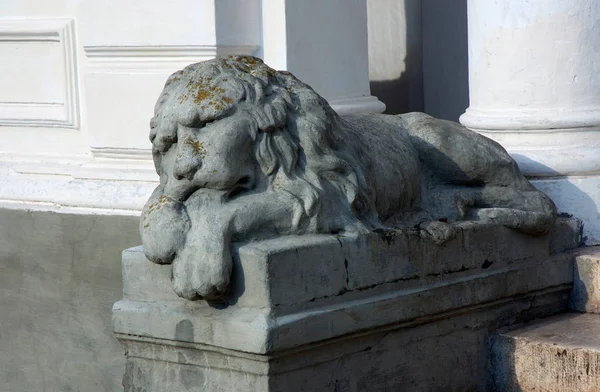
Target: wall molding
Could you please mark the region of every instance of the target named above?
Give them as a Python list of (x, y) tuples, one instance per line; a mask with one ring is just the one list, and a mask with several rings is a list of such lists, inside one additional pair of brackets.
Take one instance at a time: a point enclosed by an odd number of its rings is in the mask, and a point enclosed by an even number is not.
[(55, 19), (6, 19), (0, 20), (0, 45), (7, 43), (29, 42), (58, 44), (64, 69), (64, 102), (0, 102), (0, 126), (45, 127), (79, 128), (79, 102), (74, 20), (64, 18), (57, 18)]
[(91, 152), (94, 157), (99, 158), (121, 159), (126, 160), (139, 160), (152, 161), (152, 149), (139, 149), (123, 148), (101, 147), (90, 147)]
[(88, 70), (92, 73), (153, 73), (178, 70), (192, 63), (208, 60), (220, 55), (240, 54), (247, 55), (254, 55), (259, 51), (259, 46), (243, 45), (190, 45), (186, 46), (84, 46), (84, 52), (88, 61)]
[(0, 156), (0, 208), (22, 209), (71, 213), (111, 215), (139, 215), (141, 209), (157, 185), (159, 180), (151, 160), (137, 159), (112, 159), (88, 157), (6, 155)]

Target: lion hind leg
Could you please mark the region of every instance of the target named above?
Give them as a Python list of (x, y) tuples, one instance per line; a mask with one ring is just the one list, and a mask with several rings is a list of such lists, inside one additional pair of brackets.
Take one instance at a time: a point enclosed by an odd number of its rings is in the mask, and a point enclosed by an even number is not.
[(549, 229), (548, 220), (548, 215), (542, 212), (536, 212), (519, 210), (510, 208), (493, 207), (491, 208), (485, 208), (473, 209), (470, 216), (477, 220), (486, 221), (501, 224), (507, 227), (526, 233), (536, 235), (545, 234)]
[(556, 207), (550, 198), (543, 193), (537, 190), (531, 186), (530, 190), (523, 190), (515, 188), (503, 187), (486, 187), (481, 195), (481, 199), (477, 201), (475, 207), (485, 207), (475, 211), (475, 215), (479, 218), (501, 223), (509, 227), (517, 229), (523, 232), (536, 235), (548, 232), (553, 226), (556, 216)]

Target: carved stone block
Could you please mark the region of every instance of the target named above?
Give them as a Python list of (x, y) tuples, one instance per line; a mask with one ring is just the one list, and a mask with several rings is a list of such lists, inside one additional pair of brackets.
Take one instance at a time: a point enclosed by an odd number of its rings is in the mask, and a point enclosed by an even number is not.
[(232, 283), (225, 302), (189, 301), (173, 292), (171, 266), (149, 263), (140, 246), (123, 252), (124, 298), (113, 307), (115, 334), (127, 349), (127, 366), (124, 381), (126, 391), (217, 391), (354, 391), (442, 389), (450, 385), (457, 390), (484, 390), (487, 380), (487, 335), (496, 328), (529, 318), (555, 313), (565, 308), (573, 277), (573, 253), (550, 253), (554, 242), (575, 243), (580, 234), (577, 221), (565, 225), (561, 217), (556, 228), (574, 227), (572, 231), (554, 230), (552, 235), (533, 237), (496, 224), (466, 222), (457, 224), (457, 235), (440, 246), (425, 233), (414, 229), (386, 233), (291, 236), (244, 244), (234, 243)]

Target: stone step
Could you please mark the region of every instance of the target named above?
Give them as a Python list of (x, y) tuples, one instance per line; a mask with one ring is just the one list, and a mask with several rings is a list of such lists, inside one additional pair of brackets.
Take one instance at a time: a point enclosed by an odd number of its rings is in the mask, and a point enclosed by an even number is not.
[(574, 265), (574, 277), (573, 288), (570, 299), (569, 304), (570, 309), (578, 312), (595, 313), (600, 313), (600, 245), (593, 247), (583, 248), (577, 252)]
[(564, 313), (497, 334), (491, 340), (491, 361), (495, 390), (506, 392), (514, 391), (525, 392), (531, 391), (540, 392), (583, 392), (600, 391), (600, 315), (592, 314)]

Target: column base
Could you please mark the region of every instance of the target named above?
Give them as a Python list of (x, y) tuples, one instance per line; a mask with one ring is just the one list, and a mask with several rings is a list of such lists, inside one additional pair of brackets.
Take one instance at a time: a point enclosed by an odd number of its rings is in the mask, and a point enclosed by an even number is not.
[(516, 161), (524, 174), (529, 177), (579, 176), (600, 173), (600, 127), (591, 127), (587, 128), (559, 129), (535, 130), (512, 130), (496, 131), (476, 129), (472, 129), (502, 145)]
[(329, 101), (329, 103), (334, 110), (340, 115), (344, 115), (366, 113), (382, 113), (386, 108), (385, 104), (377, 99), (375, 96), (359, 96), (361, 97), (342, 98)]
[(462, 125), (500, 143), (518, 163), (521, 170), (527, 177), (545, 177), (579, 175), (586, 175), (600, 172), (600, 108), (562, 109), (482, 110), (477, 108), (469, 107), (459, 120)]

